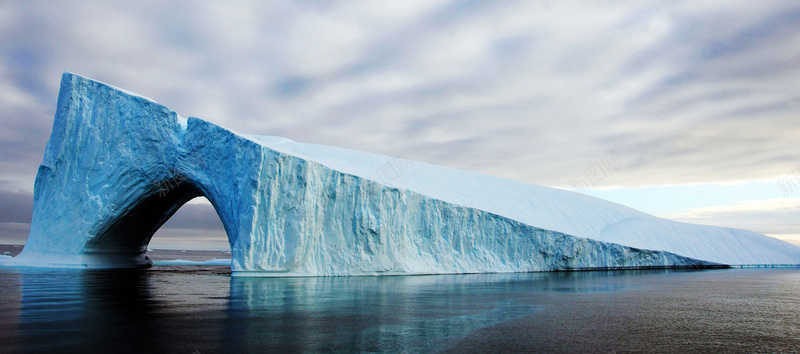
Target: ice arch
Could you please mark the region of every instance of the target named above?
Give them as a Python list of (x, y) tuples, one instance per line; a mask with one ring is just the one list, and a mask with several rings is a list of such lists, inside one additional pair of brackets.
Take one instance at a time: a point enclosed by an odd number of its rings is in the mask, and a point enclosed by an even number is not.
[(800, 248), (750, 231), (670, 222), (612, 203), (574, 193), (344, 149), (297, 143), (281, 138), (243, 135), (196, 118), (185, 119), (151, 100), (71, 73), (63, 74), (53, 130), (35, 182), (33, 215), (30, 235), (22, 254), (11, 263), (46, 266), (117, 267), (148, 265), (145, 250), (154, 232), (187, 200), (204, 195), (216, 209), (228, 237), (235, 275), (271, 275), (429, 274), (691, 266), (719, 264), (800, 264)]
[[(194, 129), (187, 131), (190, 122), (151, 100), (66, 72), (62, 79), (53, 131), (36, 179), (31, 232), (22, 257), (47, 263), (95, 266), (125, 266), (150, 264), (145, 255), (146, 247), (154, 233), (186, 202), (198, 196), (204, 196), (214, 205), (232, 243), (239, 227), (237, 196), (230, 194), (220, 195), (237, 190), (222, 185), (239, 183), (233, 174), (241, 171), (221, 171), (210, 177), (200, 167), (211, 159), (224, 159), (237, 157), (221, 151), (210, 151), (209, 156), (195, 156), (197, 146), (183, 145), (184, 137), (207, 133), (216, 128), (209, 125), (198, 127), (194, 119), (191, 125)], [(209, 178), (220, 179), (215, 185), (208, 185)]]

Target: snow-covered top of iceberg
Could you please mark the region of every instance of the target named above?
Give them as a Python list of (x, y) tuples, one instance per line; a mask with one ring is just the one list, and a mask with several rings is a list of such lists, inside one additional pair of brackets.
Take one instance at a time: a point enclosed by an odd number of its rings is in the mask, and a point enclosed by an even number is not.
[(149, 101), (153, 103), (157, 103), (156, 101), (150, 98), (128, 90), (109, 84), (105, 82), (84, 76), (67, 71), (63, 73), (65, 74), (78, 77), (101, 84), (130, 96), (141, 98), (145, 100)]
[[(619, 204), (575, 192), (520, 182), (492, 176), (354, 150), (299, 142), (280, 137), (247, 135), (251, 139), (271, 149), (319, 163), (335, 170), (376, 181), (390, 187), (409, 190), (447, 202), (485, 211), (538, 227), (576, 236), (638, 248), (669, 251), (683, 256), (729, 264), (766, 264), (775, 263), (796, 264), (800, 259), (800, 247), (747, 230), (681, 223), (656, 217)], [(776, 258), (775, 254), (788, 254), (792, 256)]]

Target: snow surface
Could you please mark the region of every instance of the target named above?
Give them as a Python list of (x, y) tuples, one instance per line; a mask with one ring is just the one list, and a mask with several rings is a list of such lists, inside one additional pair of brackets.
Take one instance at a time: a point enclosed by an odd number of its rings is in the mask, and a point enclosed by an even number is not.
[(197, 118), (184, 119), (167, 108), (96, 81), (65, 72), (52, 133), (35, 184), (34, 211), (29, 239), (21, 255), (5, 263), (42, 266), (93, 267), (137, 266), (151, 263), (144, 256), (153, 233), (184, 203), (199, 195), (207, 197), (218, 213), (230, 240), (233, 274), (278, 276), (311, 275), (472, 273), (710, 265), (800, 264), (800, 247), (746, 230), (687, 224), (661, 219), (623, 206), (581, 194), (353, 150), (294, 142), (284, 138), (240, 134)]

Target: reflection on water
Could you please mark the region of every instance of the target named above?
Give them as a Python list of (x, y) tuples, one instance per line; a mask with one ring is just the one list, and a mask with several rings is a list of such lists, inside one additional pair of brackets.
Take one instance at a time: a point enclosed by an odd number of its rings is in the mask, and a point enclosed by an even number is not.
[[(472, 331), (533, 313), (536, 307), (502, 299), (502, 294), (488, 294), (486, 290), (476, 288), (493, 278), (497, 282), (500, 276), (462, 276), (307, 278), (272, 279), (268, 278), (233, 278), (231, 284), (230, 317), (242, 326), (235, 331), (242, 334), (242, 344), (247, 348), (273, 348), (290, 349), (299, 348), (316, 351), (328, 348), (347, 350), (369, 351), (386, 350), (397, 351), (407, 349), (428, 351), (445, 348), (447, 344)], [(501, 296), (497, 302), (485, 297)]]
[[(210, 294), (227, 297), (227, 277), (205, 276), (209, 279), (220, 280), (215, 284), (203, 284), (203, 276), (192, 272), (182, 274), (169, 272), (155, 276), (153, 272), (137, 270), (90, 271), (72, 270), (3, 270), (0, 274), (3, 289), (0, 313), (0, 323), (13, 327), (1, 340), (1, 347), (45, 352), (57, 349), (73, 351), (101, 351), (105, 348), (112, 350), (132, 351), (164, 349), (185, 350), (188, 344), (201, 335), (207, 342), (220, 341), (221, 328), (212, 321), (203, 326), (183, 326), (184, 323), (203, 318), (202, 313), (193, 313), (210, 301), (203, 301)], [(225, 302), (217, 299), (217, 306)], [(16, 295), (14, 289), (20, 290)]]
[(34, 270), (0, 269), (0, 351), (52, 352), (57, 351), (171, 352), (322, 351), (407, 351), (564, 350), (581, 351), (636, 350), (717, 350), (776, 351), (800, 349), (800, 271), (794, 269), (770, 270), (655, 271), (595, 272), (386, 277), (292, 278), (231, 278), (224, 267), (157, 267), (147, 270), (118, 271)]

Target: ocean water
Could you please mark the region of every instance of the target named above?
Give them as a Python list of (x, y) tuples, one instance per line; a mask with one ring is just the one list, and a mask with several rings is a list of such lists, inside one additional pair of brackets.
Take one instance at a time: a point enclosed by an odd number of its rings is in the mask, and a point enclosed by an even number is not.
[(149, 269), (120, 271), (0, 269), (0, 352), (163, 352), (188, 353), (296, 351), (327, 352), (377, 351), (382, 352), (483, 352), (534, 351), (619, 352), (624, 351), (679, 352), (737, 351), (748, 352), (800, 352), (800, 269), (734, 269), (691, 271), (613, 271), (470, 275), (301, 278), (232, 278), (226, 266), (157, 266)]

